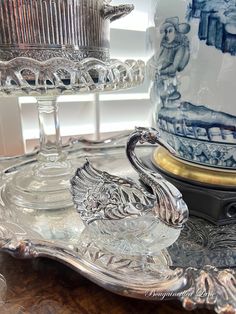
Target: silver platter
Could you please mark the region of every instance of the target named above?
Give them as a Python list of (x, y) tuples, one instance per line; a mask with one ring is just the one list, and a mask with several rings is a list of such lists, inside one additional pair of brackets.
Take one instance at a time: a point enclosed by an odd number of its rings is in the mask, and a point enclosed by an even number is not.
[[(15, 257), (24, 259), (42, 257), (48, 257), (60, 261), (94, 282), (108, 290), (124, 296), (147, 300), (158, 300), (175, 299), (180, 300), (186, 309), (190, 310), (200, 307), (212, 308), (218, 313), (236, 313), (236, 225), (217, 227), (203, 220), (192, 217), (187, 223), (176, 243), (156, 256), (132, 256), (132, 251), (129, 256), (116, 255), (101, 248), (99, 244), (91, 241), (88, 233), (74, 208), (57, 211), (32, 211), (16, 209), (10, 205), (4, 203), (4, 197), (0, 198), (0, 250), (8, 253)], [(68, 146), (69, 158), (78, 167), (82, 165), (87, 157), (98, 168), (123, 177), (137, 178), (125, 156), (123, 145), (104, 144), (102, 143), (91, 145), (85, 141), (79, 145), (75, 142)], [(2, 197), (6, 182), (18, 171), (24, 169), (28, 164), (36, 161), (29, 156), (1, 161), (0, 168), (1, 184), (0, 188)], [(150, 156), (152, 149), (148, 146), (141, 146), (136, 150), (141, 157)]]

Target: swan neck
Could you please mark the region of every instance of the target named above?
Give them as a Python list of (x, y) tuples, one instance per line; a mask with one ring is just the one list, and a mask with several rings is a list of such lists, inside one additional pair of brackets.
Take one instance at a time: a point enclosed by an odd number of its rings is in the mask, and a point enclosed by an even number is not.
[(138, 158), (135, 152), (136, 145), (140, 142), (141, 137), (139, 132), (137, 132), (131, 135), (127, 144), (126, 151), (127, 157), (133, 167), (137, 172), (140, 175), (149, 176), (149, 172), (150, 172), (145, 166), (142, 161)]

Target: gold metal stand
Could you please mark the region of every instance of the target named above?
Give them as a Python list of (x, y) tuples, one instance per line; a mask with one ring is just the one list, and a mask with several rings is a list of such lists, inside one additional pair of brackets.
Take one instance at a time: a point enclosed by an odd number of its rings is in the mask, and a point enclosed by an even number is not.
[(153, 155), (153, 161), (159, 168), (165, 172), (176, 176), (187, 181), (194, 181), (194, 182), (206, 184), (214, 186), (229, 187), (236, 187), (236, 171), (232, 171), (226, 170), (222, 171), (221, 169), (212, 169), (208, 167), (201, 166), (189, 163), (182, 160), (174, 157), (166, 150), (162, 148), (158, 148)]

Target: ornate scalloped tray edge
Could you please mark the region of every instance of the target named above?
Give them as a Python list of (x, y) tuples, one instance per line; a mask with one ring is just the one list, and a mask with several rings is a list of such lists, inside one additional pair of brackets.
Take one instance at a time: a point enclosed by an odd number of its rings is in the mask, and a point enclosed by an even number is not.
[[(82, 258), (72, 249), (70, 249), (62, 244), (40, 239), (27, 240), (27, 231), (20, 227), (10, 223), (0, 222), (1, 237), (0, 244), (0, 250), (8, 253), (14, 257), (24, 259), (30, 258), (45, 257), (57, 260), (79, 272), (84, 276), (106, 289), (118, 294), (134, 298), (155, 300), (176, 299), (182, 301), (183, 307), (189, 310), (205, 306), (209, 308), (214, 308), (217, 313), (235, 313), (236, 298), (235, 289), (235, 278), (236, 272), (232, 269), (226, 269), (220, 270), (212, 266), (206, 266), (202, 269), (190, 267), (184, 268), (179, 267), (172, 270), (161, 283), (150, 282), (150, 284), (145, 283), (143, 284), (136, 282), (125, 283), (123, 278), (117, 274), (109, 274), (109, 271), (105, 272)], [(97, 260), (102, 252), (97, 251), (95, 255), (97, 255)], [(13, 228), (19, 231), (12, 232)], [(115, 255), (109, 257), (115, 259)]]
[[(8, 253), (16, 258), (24, 259), (42, 257), (54, 259), (63, 263), (104, 288), (118, 294), (129, 297), (147, 300), (154, 300), (175, 299), (180, 300), (186, 309), (191, 310), (199, 307), (213, 308), (219, 314), (236, 314), (236, 274), (235, 270), (236, 256), (236, 225), (216, 227), (199, 218), (192, 218), (188, 221), (177, 242), (169, 248), (161, 252), (159, 256), (134, 257), (130, 256), (118, 256), (101, 248), (91, 240), (79, 217), (74, 208), (56, 214), (52, 213), (47, 215), (32, 216), (28, 213), (16, 214), (12, 209), (4, 206), (2, 199), (0, 205), (0, 251)], [(126, 174), (131, 177), (130, 167), (124, 155), (124, 147), (120, 148), (111, 148), (106, 151), (97, 151), (97, 155), (93, 150), (80, 151), (78, 155), (70, 158), (79, 164), (84, 162), (85, 157), (89, 157), (98, 167), (115, 174)], [(12, 173), (8, 165), (6, 175), (2, 169), (1, 177), (3, 184), (0, 188), (1, 194), (4, 187), (4, 182), (19, 168), (12, 165)], [(149, 154), (146, 146), (140, 153)], [(104, 164), (104, 153), (107, 158)], [(19, 167), (25, 166), (22, 163)]]

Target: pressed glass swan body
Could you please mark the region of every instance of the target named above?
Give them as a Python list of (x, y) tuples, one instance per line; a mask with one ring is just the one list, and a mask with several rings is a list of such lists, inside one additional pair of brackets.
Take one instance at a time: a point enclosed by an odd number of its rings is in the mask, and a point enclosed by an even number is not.
[(120, 253), (133, 255), (142, 254), (150, 254), (155, 255), (161, 250), (171, 245), (179, 236), (182, 228), (188, 217), (188, 210), (180, 192), (159, 174), (148, 169), (135, 154), (135, 148), (138, 143), (144, 143), (159, 144), (172, 151), (171, 147), (163, 143), (159, 137), (159, 133), (154, 129), (138, 128), (131, 135), (127, 144), (127, 156), (130, 162), (139, 175), (140, 179), (148, 188), (142, 186), (129, 179), (121, 178), (96, 169), (95, 169), (88, 160), (83, 167), (79, 168), (71, 181), (71, 189), (75, 205), (82, 219), (90, 230), (90, 234), (94, 241), (99, 242), (107, 249)]

